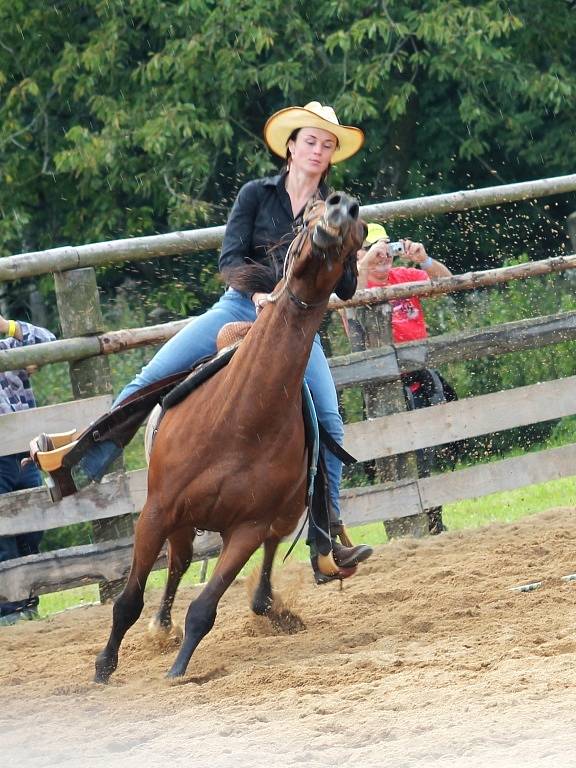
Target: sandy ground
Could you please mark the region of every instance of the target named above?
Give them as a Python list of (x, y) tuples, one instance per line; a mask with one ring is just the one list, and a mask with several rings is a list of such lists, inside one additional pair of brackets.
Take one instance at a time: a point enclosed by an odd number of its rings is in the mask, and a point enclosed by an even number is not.
[[(282, 595), (307, 625), (305, 630), (290, 635), (272, 631), (267, 621), (250, 616), (246, 583), (236, 583), (223, 599), (215, 627), (198, 649), (182, 682), (171, 684), (163, 676), (175, 657), (175, 643), (161, 651), (151, 643), (146, 628), (160, 595), (149, 593), (145, 614), (125, 638), (118, 670), (107, 687), (91, 683), (94, 658), (108, 636), (111, 614), (110, 606), (80, 608), (44, 621), (0, 628), (0, 763), (4, 768), (52, 766), (99, 768), (173, 766), (323, 767), (347, 764), (401, 768), (576, 766), (576, 584), (558, 578), (576, 572), (576, 518), (574, 509), (559, 509), (510, 525), (444, 535), (424, 541), (404, 540), (382, 547), (340, 591), (336, 584), (315, 588), (305, 565), (293, 564), (280, 569), (276, 581)], [(544, 578), (544, 587), (531, 593), (510, 592), (509, 587)], [(182, 590), (174, 614), (181, 622), (194, 589)]]

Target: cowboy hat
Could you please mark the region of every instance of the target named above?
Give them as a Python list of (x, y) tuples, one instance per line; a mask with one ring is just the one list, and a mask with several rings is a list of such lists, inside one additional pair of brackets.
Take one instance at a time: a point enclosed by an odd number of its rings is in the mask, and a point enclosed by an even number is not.
[(332, 163), (338, 163), (354, 155), (362, 146), (364, 142), (364, 134), (362, 130), (356, 127), (340, 125), (333, 108), (329, 106), (324, 106), (314, 100), (303, 107), (291, 107), (280, 110), (272, 115), (267, 121), (264, 128), (264, 135), (265, 141), (270, 150), (282, 158), (286, 157), (287, 142), (293, 131), (302, 128), (319, 128), (335, 135), (338, 141), (338, 145), (332, 157)]

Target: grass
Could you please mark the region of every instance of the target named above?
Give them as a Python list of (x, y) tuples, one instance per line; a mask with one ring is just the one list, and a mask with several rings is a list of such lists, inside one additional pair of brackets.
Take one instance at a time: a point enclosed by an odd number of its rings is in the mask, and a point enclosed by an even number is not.
[[(576, 506), (576, 485), (573, 479), (566, 478), (448, 505), (444, 508), (444, 522), (450, 530), (480, 527), (496, 521), (506, 523), (555, 507)], [(40, 596), (40, 616), (45, 616), (74, 607), (98, 602), (98, 589), (97, 584)], [(382, 523), (376, 523), (354, 528), (353, 537), (355, 543), (383, 544), (388, 540)], [(146, 591), (163, 588), (166, 576), (166, 570), (151, 573)], [(201, 563), (193, 563), (183, 580), (183, 584), (193, 585), (199, 583)], [(304, 542), (299, 540), (290, 557), (298, 561), (307, 562), (309, 552)], [(242, 570), (241, 575), (247, 575), (261, 560), (261, 553), (257, 552)], [(279, 563), (289, 547), (289, 542), (280, 546)], [(209, 576), (213, 568), (215, 561), (211, 559), (208, 569)]]

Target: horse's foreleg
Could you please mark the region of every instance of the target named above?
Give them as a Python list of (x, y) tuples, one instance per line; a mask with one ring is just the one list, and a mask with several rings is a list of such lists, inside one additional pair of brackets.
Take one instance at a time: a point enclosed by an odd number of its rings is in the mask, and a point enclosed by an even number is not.
[(166, 585), (158, 612), (151, 623), (151, 630), (160, 630), (165, 633), (169, 632), (172, 626), (171, 612), (175, 596), (182, 577), (186, 572), (192, 560), (194, 536), (196, 532), (194, 527), (188, 527), (179, 529), (168, 537), (168, 575)]
[(273, 596), (271, 582), (271, 575), (274, 558), (279, 542), (279, 538), (267, 538), (264, 543), (264, 557), (259, 582), (257, 587), (254, 593), (251, 606), (254, 613), (258, 615), (266, 615), (271, 611), (273, 602)]
[(223, 547), (212, 576), (198, 598), (191, 603), (186, 616), (184, 640), (174, 664), (168, 673), (168, 677), (178, 677), (184, 675), (192, 654), (202, 639), (211, 629), (214, 623), (219, 600), (252, 554), (263, 541), (264, 535), (262, 528), (251, 525), (245, 525), (223, 536)]
[(166, 538), (165, 532), (159, 524), (158, 514), (145, 505), (136, 527), (132, 567), (125, 588), (114, 604), (112, 628), (107, 645), (97, 656), (95, 664), (95, 682), (106, 683), (117, 667), (119, 647), (127, 631), (139, 618), (144, 604), (143, 595), (146, 581)]

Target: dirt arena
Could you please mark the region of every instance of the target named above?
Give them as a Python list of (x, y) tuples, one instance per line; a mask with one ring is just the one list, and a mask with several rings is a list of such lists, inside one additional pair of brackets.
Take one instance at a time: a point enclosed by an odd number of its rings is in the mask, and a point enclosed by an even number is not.
[[(160, 595), (150, 592), (144, 616), (125, 638), (118, 670), (107, 687), (91, 683), (95, 655), (107, 639), (111, 607), (85, 607), (49, 619), (0, 629), (0, 762), (4, 768), (54, 766), (93, 768), (151, 768), (155, 766), (310, 766), (393, 766), (397, 768), (576, 766), (576, 582), (563, 582), (559, 577), (576, 572), (576, 517), (574, 509), (557, 509), (515, 524), (447, 534), (425, 541), (403, 540), (381, 547), (341, 592), (336, 584), (315, 588), (306, 565), (292, 564), (280, 569), (277, 580), (282, 595), (308, 627), (295, 635), (273, 634), (267, 622), (249, 615), (246, 582), (235, 583), (223, 600), (214, 630), (201, 644), (183, 681), (172, 685), (163, 677), (175, 655), (174, 646), (159, 651), (148, 639), (146, 628)], [(178, 597), (174, 615), (180, 622), (195, 591), (187, 588)], [(531, 593), (510, 592), (507, 588), (544, 578), (544, 587)]]

